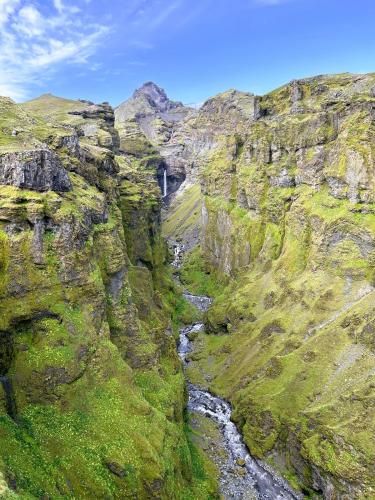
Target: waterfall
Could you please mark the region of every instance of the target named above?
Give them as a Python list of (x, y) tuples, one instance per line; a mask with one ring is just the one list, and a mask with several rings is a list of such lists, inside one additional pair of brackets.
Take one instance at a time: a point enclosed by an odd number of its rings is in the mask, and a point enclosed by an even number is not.
[(167, 197), (167, 171), (168, 170), (164, 169), (164, 176), (163, 193), (163, 197)]

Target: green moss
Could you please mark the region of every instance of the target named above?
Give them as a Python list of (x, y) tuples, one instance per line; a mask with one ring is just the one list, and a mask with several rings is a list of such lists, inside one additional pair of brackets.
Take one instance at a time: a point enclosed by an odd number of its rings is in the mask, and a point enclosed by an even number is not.
[(9, 257), (10, 255), (8, 238), (6, 234), (0, 231), (0, 277), (1, 287), (5, 287), (8, 275), (7, 272), (9, 264)]
[[(363, 79), (367, 91), (356, 90), (348, 74), (334, 78), (317, 78), (301, 82), (301, 107), (306, 111), (297, 115), (290, 114), (291, 86), (283, 87), (262, 99), (261, 106), (268, 116), (247, 127), (242, 136), (241, 155), (236, 158), (231, 145), (236, 133), (228, 130), (229, 139), (217, 138), (217, 148), (207, 160), (202, 173), (206, 211), (201, 254), (195, 252), (182, 269), (182, 280), (196, 292), (208, 293), (204, 275), (205, 269), (216, 270), (216, 280), (224, 283), (206, 317), (207, 334), (199, 336), (187, 371), (192, 381), (232, 401), (235, 417), (252, 452), (264, 458), (281, 455), (275, 462), (293, 482), (312, 492), (312, 464), (331, 478), (337, 491), (345, 489), (343, 483), (361, 477), (366, 488), (374, 483), (369, 468), (374, 459), (374, 450), (364, 443), (374, 432), (368, 404), (372, 394), (370, 371), (373, 345), (369, 340), (373, 327), (372, 301), (374, 221), (369, 162), (372, 141), (371, 119), (367, 111), (352, 112), (336, 128), (332, 117), (318, 115), (330, 92), (353, 92), (358, 100), (364, 98), (373, 82), (373, 75)], [(357, 187), (363, 203), (357, 204), (344, 197), (353, 189), (354, 174), (368, 187)], [(270, 180), (283, 174), (284, 168), (291, 177), (296, 176), (297, 186), (278, 187)], [(340, 179), (343, 185), (342, 199), (336, 198), (324, 180), (324, 176)], [(292, 452), (302, 447), (303, 468), (294, 469), (295, 460), (288, 453), (290, 442), (294, 443)], [(338, 94), (335, 110), (340, 113), (344, 108), (342, 94)], [(325, 164), (320, 154), (330, 159)], [(319, 183), (310, 185), (312, 177)]]
[(185, 500), (194, 500), (197, 498), (212, 500), (219, 498), (218, 493), (218, 475), (212, 463), (202, 451), (202, 450), (194, 444), (191, 427), (186, 424), (185, 431), (188, 438), (189, 453), (189, 457), (191, 461), (192, 471), (193, 486), (191, 490), (186, 490), (182, 494), (181, 498)]
[(211, 297), (216, 297), (221, 291), (223, 286), (220, 283), (217, 274), (214, 272), (209, 271), (208, 266), (205, 264), (200, 247), (196, 247), (192, 252), (187, 255), (179, 272), (181, 282), (186, 286), (188, 290), (197, 295), (203, 295)]
[(142, 158), (151, 154), (155, 154), (155, 149), (153, 145), (142, 135), (133, 136), (133, 137), (123, 133), (121, 128), (118, 129), (120, 140), (120, 146), (121, 150), (125, 153), (133, 156), (137, 158)]
[(199, 185), (193, 185), (185, 190), (179, 197), (172, 202), (172, 206), (168, 208), (167, 218), (163, 222), (162, 228), (163, 234), (166, 238), (176, 240), (181, 240), (189, 239), (189, 235), (193, 230), (198, 230), (202, 207), (202, 197), (200, 187)]
[[(126, 176), (119, 195), (108, 201), (105, 194), (86, 182), (78, 173), (71, 173), (73, 191), (63, 194), (30, 192), (7, 186), (0, 188), (0, 208), (13, 220), (25, 224), (25, 230), (9, 236), (0, 231), (2, 293), (0, 329), (11, 336), (12, 344), (8, 375), (13, 384), (18, 411), (18, 425), (5, 415), (2, 395), (0, 425), (1, 458), (0, 471), (17, 484), (17, 495), (22, 498), (71, 498), (76, 497), (147, 498), (156, 491), (163, 497), (210, 499), (213, 488), (199, 453), (191, 444), (183, 418), (185, 391), (180, 362), (176, 353), (174, 331), (168, 336), (170, 320), (175, 328), (182, 320), (189, 321), (198, 314), (175, 292), (165, 265), (166, 249), (157, 228), (160, 193), (153, 170), (145, 171), (146, 166), (125, 161), (119, 165)], [(36, 218), (49, 221), (42, 242), (43, 263), (35, 264), (33, 254), (33, 229), (28, 229)], [(108, 220), (103, 222), (103, 214), (107, 210)], [(13, 288), (23, 291), (19, 296)]]
[(180, 327), (181, 323), (186, 325), (194, 323), (198, 321), (202, 317), (198, 310), (178, 293), (173, 292), (175, 307), (173, 312), (172, 319), (175, 325)]

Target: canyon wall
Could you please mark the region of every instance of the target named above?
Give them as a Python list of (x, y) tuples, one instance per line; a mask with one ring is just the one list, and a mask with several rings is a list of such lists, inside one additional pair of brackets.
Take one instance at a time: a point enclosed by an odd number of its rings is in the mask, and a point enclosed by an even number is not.
[(201, 458), (190, 442), (183, 414), (186, 401), (183, 375), (175, 347), (175, 312), (178, 299), (166, 265), (166, 247), (160, 235), (161, 198), (155, 163), (145, 151), (138, 155), (119, 153), (121, 139), (114, 127), (114, 112), (108, 104), (95, 105), (86, 101), (72, 101), (45, 95), (21, 106), (3, 97), (0, 102), (0, 471), (0, 496), (7, 498), (142, 498), (207, 498), (212, 487), (205, 474)]
[[(343, 74), (295, 81), (260, 98), (234, 91), (221, 94), (206, 102), (194, 120), (194, 134), (201, 134), (211, 146), (202, 156), (199, 167), (203, 203), (201, 251), (206, 263), (206, 272), (219, 277), (215, 301), (207, 316), (207, 326), (211, 334), (204, 337), (190, 368), (191, 377), (198, 383), (229, 399), (234, 407), (234, 418), (240, 426), (252, 454), (267, 459), (308, 495), (320, 494), (327, 498), (375, 498), (375, 451), (373, 445), (375, 414), (374, 302), (375, 224), (374, 158), (375, 76)], [(189, 201), (182, 198), (181, 205), (188, 207)]]
[[(292, 483), (307, 495), (322, 495), (326, 498), (373, 498), (375, 494), (373, 437), (375, 433), (374, 387), (374, 293), (375, 231), (374, 150), (375, 76), (342, 74), (294, 81), (264, 96), (231, 90), (210, 99), (198, 110), (190, 112), (181, 120), (169, 125), (170, 134), (161, 141), (155, 141), (149, 129), (146, 134), (167, 165), (169, 176), (176, 169), (183, 172), (169, 200), (164, 222), (164, 235), (191, 252), (181, 274), (183, 281), (199, 293), (212, 292), (216, 299), (205, 320), (210, 334), (203, 337), (189, 367), (189, 378), (232, 401), (235, 418), (253, 455), (266, 459), (285, 474)], [(167, 150), (174, 150), (173, 162), (168, 160)]]

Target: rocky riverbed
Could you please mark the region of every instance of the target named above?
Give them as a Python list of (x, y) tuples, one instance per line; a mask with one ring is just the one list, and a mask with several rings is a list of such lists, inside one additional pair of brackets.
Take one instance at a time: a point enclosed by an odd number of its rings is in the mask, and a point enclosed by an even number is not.
[[(277, 476), (265, 465), (251, 457), (239, 431), (231, 420), (231, 407), (227, 402), (187, 381), (189, 394), (188, 409), (191, 413), (191, 423), (196, 432), (201, 435), (199, 443), (217, 467), (219, 472), (220, 492), (224, 499), (268, 499), (272, 500), (283, 499), (290, 500), (300, 498), (297, 494), (293, 492), (283, 479)], [(194, 339), (199, 333), (204, 331), (204, 323), (196, 323), (181, 329), (178, 350), (181, 359), (186, 367), (189, 362), (189, 355), (194, 348)], [(201, 311), (205, 311), (209, 308), (211, 301), (210, 297), (198, 296), (185, 292), (184, 297)], [(205, 422), (206, 418), (210, 420), (210, 423)], [(211, 432), (206, 432), (208, 427)]]

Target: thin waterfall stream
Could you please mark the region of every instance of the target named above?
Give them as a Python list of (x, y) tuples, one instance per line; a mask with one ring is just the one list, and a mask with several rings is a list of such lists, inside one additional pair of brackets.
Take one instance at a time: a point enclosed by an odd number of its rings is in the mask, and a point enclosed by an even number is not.
[[(252, 457), (244, 442), (240, 433), (231, 419), (232, 408), (228, 402), (193, 384), (187, 378), (187, 384), (189, 396), (188, 409), (192, 415), (199, 414), (212, 420), (218, 426), (221, 436), (221, 445), (225, 452), (226, 458), (218, 460), (216, 464), (220, 472), (220, 493), (224, 499), (249, 500), (255, 499), (268, 500), (290, 500), (303, 498), (292, 490), (285, 480), (280, 477), (266, 464)], [(190, 339), (195, 337), (197, 333), (204, 332), (204, 323), (195, 323), (180, 329), (180, 334), (178, 348), (179, 355), (185, 367), (189, 364), (189, 355), (194, 349), (194, 343)], [(183, 297), (203, 312), (207, 311), (213, 301), (208, 297), (194, 295), (186, 292)], [(182, 246), (174, 246), (174, 267), (178, 268), (181, 263)], [(237, 468), (242, 474), (233, 473)]]
[(163, 196), (164, 198), (167, 197), (168, 193), (167, 184), (167, 171), (168, 170), (164, 169), (163, 178)]

